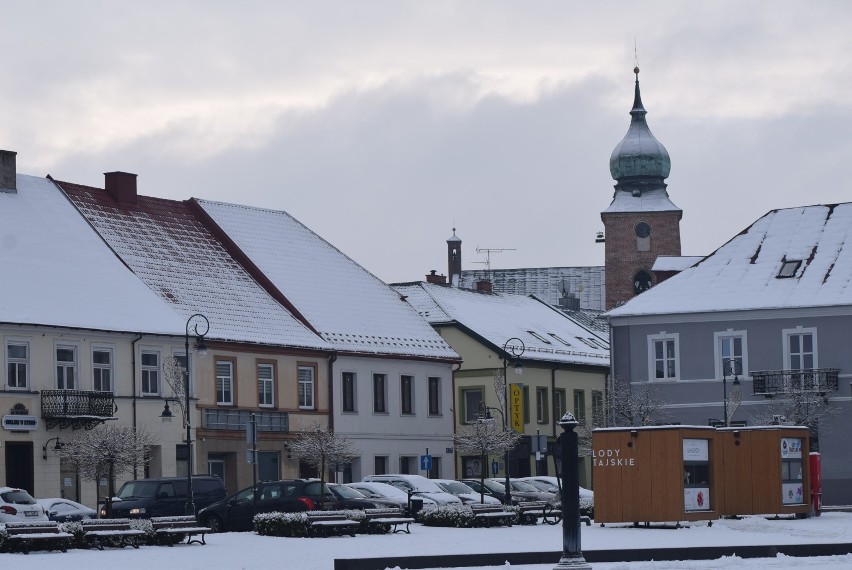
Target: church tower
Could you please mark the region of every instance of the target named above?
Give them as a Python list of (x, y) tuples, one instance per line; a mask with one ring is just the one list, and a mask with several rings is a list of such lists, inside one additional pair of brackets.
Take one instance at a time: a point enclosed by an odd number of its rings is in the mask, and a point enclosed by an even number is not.
[(453, 235), (447, 239), (448, 265), (448, 279), (450, 286), (457, 287), (460, 285), (462, 271), (461, 248), (462, 240), (456, 236), (456, 228), (453, 228)]
[(671, 164), (667, 149), (652, 135), (645, 118), (646, 112), (641, 101), (638, 77), (639, 68), (635, 67), (635, 93), (629, 128), (623, 140), (615, 147), (610, 158), (610, 172), (616, 182), (612, 203), (600, 214), (605, 228), (605, 270), (606, 310), (619, 306), (655, 284), (652, 267), (658, 256), (681, 256), (679, 224), (683, 212), (670, 201), (665, 180), (669, 176)]

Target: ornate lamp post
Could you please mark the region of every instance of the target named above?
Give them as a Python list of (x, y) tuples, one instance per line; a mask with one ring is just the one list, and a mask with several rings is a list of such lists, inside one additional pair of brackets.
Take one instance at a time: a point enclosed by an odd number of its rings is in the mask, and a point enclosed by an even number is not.
[(733, 379), (732, 386), (735, 391), (740, 389), (741, 384), (738, 375), (742, 373), (742, 365), (738, 358), (728, 358), (722, 360), (723, 368), (723, 400), (724, 412), (723, 419), (725, 428), (729, 426), (728, 402), (727, 387), (727, 373), (730, 370), (734, 378)]
[[(207, 353), (207, 348), (204, 337), (209, 330), (209, 321), (203, 314), (192, 314), (187, 321), (185, 329), (185, 348), (186, 366), (184, 372), (184, 383), (183, 387), (185, 396), (184, 411), (184, 422), (186, 430), (187, 468), (187, 497), (185, 507), (185, 514), (195, 516), (194, 494), (192, 485), (193, 457), (191, 433), (190, 394), (190, 356), (189, 345), (190, 335), (196, 339), (195, 347), (200, 357), (204, 357)], [(169, 408), (167, 399), (161, 418), (165, 421), (170, 421), (173, 415)]]
[(562, 470), (563, 552), (559, 562), (553, 570), (591, 570), (591, 566), (585, 561), (581, 551), (581, 520), (579, 510), (579, 478), (577, 461), (578, 453), (578, 436), (574, 430), (579, 424), (571, 412), (566, 412), (558, 423), (564, 431), (559, 437), (561, 454)]
[[(506, 341), (503, 347), (503, 404), (504, 430), (512, 429), (511, 425), (509, 421), (508, 384), (507, 369), (509, 361), (513, 360), (515, 373), (519, 375), (523, 374), (523, 367), (520, 358), (525, 353), (525, 345), (522, 340), (516, 337), (512, 337)], [(505, 503), (508, 507), (511, 504), (510, 469), (509, 471), (510, 453), (507, 449), (504, 458), (505, 484)]]

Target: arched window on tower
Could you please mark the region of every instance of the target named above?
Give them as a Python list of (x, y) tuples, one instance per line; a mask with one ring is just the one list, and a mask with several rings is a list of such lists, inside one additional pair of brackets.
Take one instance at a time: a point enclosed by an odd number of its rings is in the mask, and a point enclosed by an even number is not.
[(646, 270), (641, 270), (635, 274), (634, 278), (634, 282), (633, 286), (634, 292), (637, 295), (647, 290), (653, 286), (653, 281), (652, 277)]
[(636, 249), (641, 252), (646, 251), (650, 251), (650, 243), (651, 227), (646, 221), (641, 221), (635, 225), (634, 229), (636, 236)]

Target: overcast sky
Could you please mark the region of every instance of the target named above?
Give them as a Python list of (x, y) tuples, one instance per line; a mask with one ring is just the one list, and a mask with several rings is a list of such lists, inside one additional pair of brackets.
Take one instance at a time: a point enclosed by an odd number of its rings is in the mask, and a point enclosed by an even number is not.
[(176, 199), (198, 197), (286, 210), (386, 282), (419, 280), (431, 269), (446, 273), (446, 241), (455, 226), (463, 242), (464, 269), (483, 268), (475, 248), (514, 249), (491, 255), (492, 268), (603, 264), (603, 246), (593, 242), (614, 189), (608, 166), (609, 154), (627, 131), (633, 94), (634, 39), (637, 45), (642, 94), (650, 127), (672, 156), (669, 196), (683, 210), (682, 237), (684, 255), (708, 254), (771, 208), (852, 200), (848, 176), (852, 167), (852, 3), (844, 1), (579, 2), (561, 1), (251, 1), (34, 1), (4, 2), (0, 28), (0, 148), (18, 151), (18, 172), (103, 187), (103, 172), (119, 170), (137, 173), (141, 194)]

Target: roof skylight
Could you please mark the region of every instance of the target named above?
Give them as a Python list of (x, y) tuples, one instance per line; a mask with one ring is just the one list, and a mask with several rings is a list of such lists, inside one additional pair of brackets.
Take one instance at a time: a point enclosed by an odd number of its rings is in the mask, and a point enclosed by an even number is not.
[(801, 265), (802, 261), (800, 260), (785, 260), (776, 278), (793, 278)]

